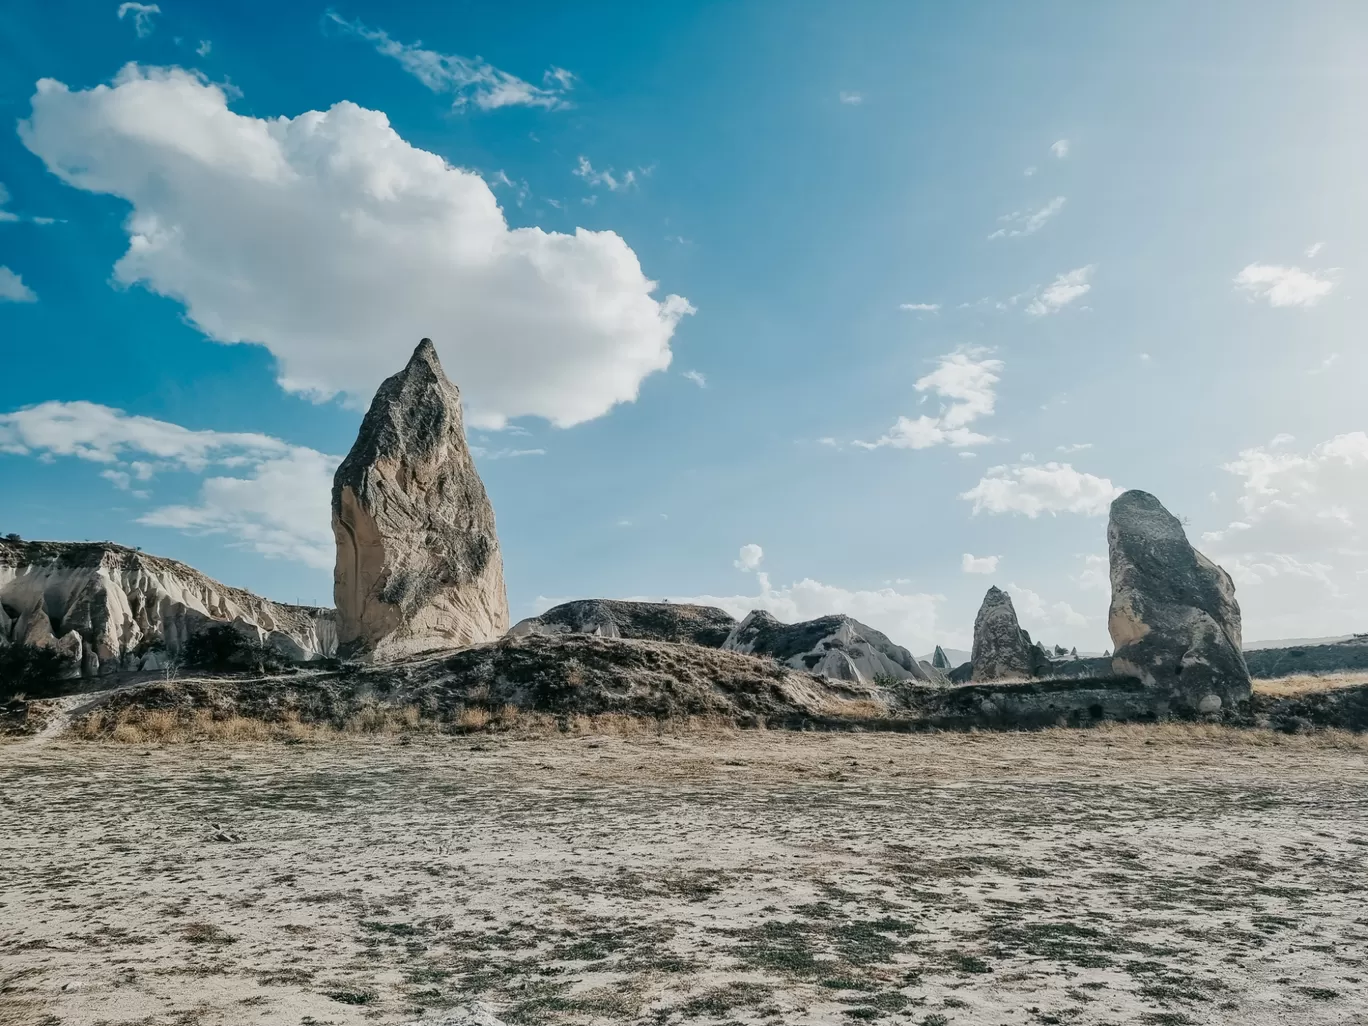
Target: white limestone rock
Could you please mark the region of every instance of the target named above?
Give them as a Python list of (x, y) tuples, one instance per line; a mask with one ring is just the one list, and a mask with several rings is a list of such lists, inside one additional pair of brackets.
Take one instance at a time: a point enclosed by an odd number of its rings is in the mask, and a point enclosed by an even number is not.
[(497, 638), (509, 628), (509, 618), (502, 564), (493, 511), (465, 440), (459, 390), (445, 377), (430, 339), (423, 339), (405, 368), (381, 384), (363, 421), (356, 443), (336, 472), (332, 497), (332, 520), (337, 549), (334, 586), (342, 652), (385, 658), (438, 649), (454, 649)]
[(256, 639), (296, 661), (304, 662), (333, 655), (338, 647), (332, 610), (270, 602), (244, 590), (226, 586), (184, 564), (111, 543), (28, 542), (0, 539), (0, 643), (17, 641), (54, 648), (67, 655), (80, 675), (89, 677), (122, 670), (154, 669), (177, 656), (191, 636), (218, 622), (247, 624)]

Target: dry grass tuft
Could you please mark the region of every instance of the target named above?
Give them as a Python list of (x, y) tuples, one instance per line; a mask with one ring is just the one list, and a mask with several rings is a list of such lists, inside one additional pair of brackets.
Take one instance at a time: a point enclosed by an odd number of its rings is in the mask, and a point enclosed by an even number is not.
[[(1223, 748), (1290, 748), (1294, 749), (1323, 748), (1368, 751), (1368, 735), (1345, 730), (1325, 728), (1289, 734), (1264, 728), (1241, 727), (1216, 724), (1168, 721), (1157, 723), (1103, 723), (1086, 729), (1088, 734), (1125, 745), (1145, 744), (1183, 746), (1200, 745)], [(1078, 728), (1052, 727), (1039, 732), (1045, 736), (1059, 739), (1079, 737)]]
[(1254, 693), (1276, 698), (1295, 697), (1300, 695), (1368, 684), (1368, 672), (1360, 671), (1342, 671), (1325, 674), (1299, 674), (1269, 679), (1258, 679), (1252, 682)]

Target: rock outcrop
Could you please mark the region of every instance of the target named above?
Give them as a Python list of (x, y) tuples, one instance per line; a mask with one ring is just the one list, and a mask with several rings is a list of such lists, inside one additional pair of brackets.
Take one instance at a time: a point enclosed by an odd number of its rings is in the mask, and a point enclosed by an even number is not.
[(994, 586), (988, 589), (975, 621), (971, 661), (972, 667), (971, 678), (975, 683), (1014, 679), (1027, 679), (1040, 675), (1049, 665), (1049, 658), (1038, 644), (1033, 644), (1028, 633), (1020, 627), (1011, 597), (1004, 591)]
[(948, 672), (952, 667), (948, 658), (940, 645), (936, 645), (934, 651), (931, 663), (933, 667), (943, 672)]
[(516, 637), (532, 634), (551, 635), (570, 633), (594, 634), (603, 637), (694, 644), (716, 648), (721, 647), (736, 624), (735, 619), (720, 608), (680, 603), (659, 603), (618, 600), (590, 599), (563, 603), (535, 617), (520, 621), (508, 633)]
[(495, 528), (494, 513), (466, 443), (459, 391), (444, 375), (431, 341), (423, 338), (405, 368), (382, 383), (362, 423), (356, 443), (336, 472), (332, 495), (332, 522), (337, 548), (334, 587), (342, 652), (387, 657), (438, 649), (454, 649), (497, 638), (508, 629), (509, 620), (501, 554)]
[(0, 540), (0, 645), (17, 642), (54, 649), (67, 657), (70, 675), (91, 677), (121, 670), (158, 669), (177, 659), (188, 640), (214, 624), (232, 624), (245, 638), (290, 661), (307, 661), (335, 654), (337, 639), (332, 610), (275, 603), (220, 583), (184, 564), (111, 543), (31, 542)]
[(1152, 494), (1132, 489), (1112, 502), (1107, 532), (1112, 593), (1107, 626), (1115, 648), (1111, 663), (1115, 674), (1139, 678), (1146, 686), (1165, 692), (1172, 711), (1181, 714), (1227, 714), (1250, 698), (1250, 679), (1241, 647), (1241, 618), (1231, 576), (1190, 545), (1181, 524)]
[(725, 650), (770, 656), (785, 666), (833, 679), (870, 684), (884, 679), (929, 681), (930, 677), (908, 650), (895, 644), (882, 633), (845, 615), (831, 615), (791, 625), (782, 623), (765, 610), (753, 610), (735, 627), (722, 645)]

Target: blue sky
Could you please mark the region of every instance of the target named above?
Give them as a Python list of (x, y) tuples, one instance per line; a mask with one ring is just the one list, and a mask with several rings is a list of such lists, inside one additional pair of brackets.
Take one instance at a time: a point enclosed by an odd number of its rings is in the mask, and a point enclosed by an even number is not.
[(217, 578), (282, 600), (331, 601), (327, 484), (374, 388), (428, 334), (463, 392), (481, 473), (495, 503), (514, 618), (570, 596), (710, 598), (736, 613), (763, 604), (787, 620), (846, 610), (922, 652), (934, 641), (963, 648), (985, 587), (1007, 586), (1033, 635), (1090, 650), (1106, 648), (1105, 507), (1118, 488), (1150, 489), (1188, 523), (1190, 537), (1234, 574), (1250, 640), (1368, 630), (1368, 460), (1359, 282), (1366, 262), (1363, 4), (854, 4), (450, 5), (160, 2), (154, 5), (15, 0), (0, 18), (0, 529), (36, 538), (110, 539), (187, 561)]

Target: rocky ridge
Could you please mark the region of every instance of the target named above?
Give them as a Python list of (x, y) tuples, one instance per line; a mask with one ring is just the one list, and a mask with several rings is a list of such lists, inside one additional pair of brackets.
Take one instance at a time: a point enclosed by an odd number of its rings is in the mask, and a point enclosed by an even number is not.
[(749, 654), (770, 656), (783, 665), (835, 680), (871, 683), (881, 680), (912, 680), (931, 682), (931, 675), (906, 649), (893, 643), (886, 635), (845, 615), (834, 615), (794, 624), (784, 624), (766, 610), (754, 610), (735, 626), (722, 645), (725, 650)]
[(94, 677), (122, 670), (157, 670), (176, 660), (189, 640), (214, 624), (232, 625), (245, 640), (264, 646), (290, 662), (305, 662), (333, 655), (338, 644), (333, 610), (271, 602), (242, 589), (226, 586), (182, 563), (111, 543), (26, 542), (0, 539), (0, 644), (21, 643), (54, 650), (66, 656), (70, 676)]
[(519, 621), (508, 633), (514, 637), (535, 634), (550, 636), (568, 633), (592, 634), (603, 637), (685, 643), (717, 648), (722, 646), (737, 622), (731, 615), (718, 608), (684, 603), (663, 603), (600, 599), (586, 599), (560, 604), (537, 616)]

